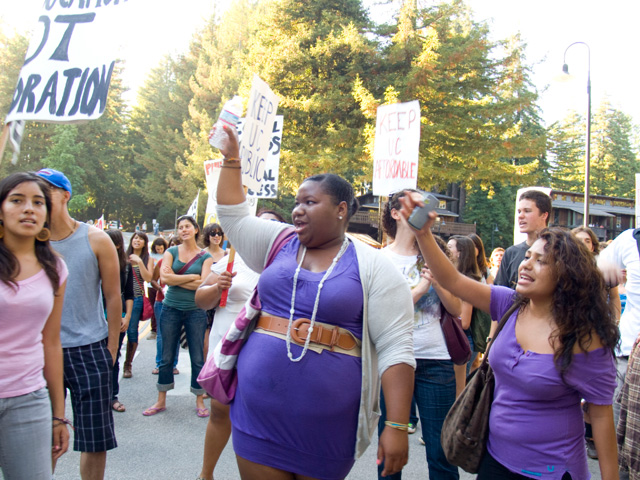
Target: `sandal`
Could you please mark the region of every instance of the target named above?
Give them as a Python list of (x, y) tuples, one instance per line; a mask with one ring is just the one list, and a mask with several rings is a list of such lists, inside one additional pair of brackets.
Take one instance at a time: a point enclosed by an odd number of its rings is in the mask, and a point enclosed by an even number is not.
[(210, 414), (208, 409), (206, 407), (204, 408), (196, 408), (197, 416), (201, 418), (205, 418), (209, 417)]
[(162, 412), (166, 410), (166, 407), (154, 407), (152, 406), (145, 410), (142, 414), (145, 416), (152, 416)]
[(111, 405), (113, 410), (117, 412), (125, 412), (126, 410), (125, 406), (119, 401), (118, 400), (114, 400)]

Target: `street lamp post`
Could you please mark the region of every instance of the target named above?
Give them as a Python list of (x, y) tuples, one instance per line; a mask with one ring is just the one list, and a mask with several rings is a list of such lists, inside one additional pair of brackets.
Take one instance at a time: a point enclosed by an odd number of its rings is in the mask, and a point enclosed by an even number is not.
[(566, 58), (567, 51), (574, 45), (580, 44), (586, 46), (588, 54), (587, 83), (587, 94), (588, 98), (587, 113), (586, 143), (585, 166), (584, 206), (584, 212), (583, 227), (589, 227), (589, 203), (590, 181), (590, 147), (591, 125), (591, 91), (590, 68), (590, 49), (587, 43), (583, 42), (574, 42), (565, 49), (564, 56), (563, 73), (569, 74)]

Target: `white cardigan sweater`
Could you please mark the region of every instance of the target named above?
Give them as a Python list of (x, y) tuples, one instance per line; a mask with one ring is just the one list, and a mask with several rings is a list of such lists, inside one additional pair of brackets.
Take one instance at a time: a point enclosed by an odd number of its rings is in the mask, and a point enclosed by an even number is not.
[[(380, 252), (357, 240), (351, 238), (356, 250), (363, 293), (362, 376), (362, 384), (355, 452), (356, 459), (362, 455), (371, 442), (371, 438), (377, 427), (379, 415), (380, 377), (391, 366), (403, 363), (415, 367), (413, 344), (413, 328), (414, 308), (408, 284), (396, 267)], [(265, 221), (252, 216), (245, 202), (237, 205), (217, 205), (220, 223), (231, 243), (250, 268), (260, 274), (264, 268), (268, 254), (275, 239), (288, 225), (271, 221)]]

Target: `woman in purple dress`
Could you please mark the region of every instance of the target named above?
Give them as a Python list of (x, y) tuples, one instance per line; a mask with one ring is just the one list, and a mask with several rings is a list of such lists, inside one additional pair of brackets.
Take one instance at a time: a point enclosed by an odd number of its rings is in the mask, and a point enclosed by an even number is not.
[[(409, 287), (393, 264), (379, 252), (346, 236), (346, 229), (350, 218), (358, 208), (351, 185), (336, 175), (327, 174), (310, 177), (300, 185), (292, 215), (294, 228), (280, 223), (260, 220), (250, 215), (242, 185), (238, 146), (234, 135), (222, 151), (225, 158), (217, 190), (219, 219), (231, 242), (250, 268), (261, 274), (257, 287), (262, 306), (261, 317), (237, 358), (238, 388), (230, 410), (233, 443), (241, 476), (245, 479), (319, 479), (336, 480), (345, 478), (359, 455), (363, 453), (377, 427), (381, 378), (387, 409), (387, 426), (380, 437), (377, 460), (385, 462), (385, 474), (398, 472), (408, 459), (408, 423), (415, 364), (412, 340), (413, 309)], [(265, 260), (274, 240), (287, 228), (291, 231), (290, 239), (265, 270)]]
[[(443, 287), (500, 320), (514, 302), (519, 306), (506, 322), (489, 353), (489, 362), (495, 374), (495, 389), (490, 415), (487, 448), (479, 470), (478, 479), (535, 479), (581, 480), (590, 478), (584, 445), (584, 427), (582, 419), (581, 397), (589, 403), (593, 433), (603, 480), (618, 479), (617, 455), (612, 407), (616, 371), (613, 351), (619, 337), (612, 311), (608, 305), (602, 276), (591, 253), (568, 231), (558, 228), (544, 229), (529, 250), (519, 268), (516, 292), (506, 288), (483, 284), (458, 273), (437, 247), (430, 231), (436, 216), (433, 212), (424, 228), (416, 233), (420, 248), (433, 275)], [(403, 197), (402, 215), (408, 216), (422, 201), (420, 195)]]

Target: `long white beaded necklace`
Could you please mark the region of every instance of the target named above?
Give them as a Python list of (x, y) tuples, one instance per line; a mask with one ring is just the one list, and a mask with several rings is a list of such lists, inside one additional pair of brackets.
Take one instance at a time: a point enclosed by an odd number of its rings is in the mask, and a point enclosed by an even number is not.
[(306, 246), (303, 246), (302, 256), (294, 274), (293, 283), (293, 288), (291, 302), (290, 315), (286, 338), (287, 355), (291, 362), (299, 362), (306, 354), (315, 323), (317, 311), (319, 304), (320, 294), (324, 283), (331, 273), (339, 260), (346, 250), (349, 244), (349, 239), (345, 236), (344, 240), (340, 249), (323, 277), (319, 283), (309, 327), (303, 350), (298, 358), (293, 358), (290, 346), (291, 344), (291, 332), (295, 307), (296, 290), (298, 277), (307, 251)]

